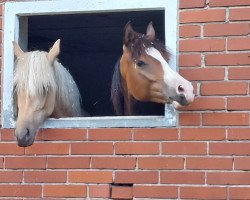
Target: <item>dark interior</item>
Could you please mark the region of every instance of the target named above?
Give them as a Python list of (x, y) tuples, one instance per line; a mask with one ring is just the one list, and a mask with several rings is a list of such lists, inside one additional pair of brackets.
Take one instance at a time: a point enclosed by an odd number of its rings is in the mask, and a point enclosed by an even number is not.
[[(57, 39), (61, 38), (61, 52), (58, 60), (68, 69), (74, 78), (79, 88), (82, 98), (84, 108), (92, 116), (113, 116), (114, 113), (110, 99), (110, 89), (113, 70), (115, 64), (122, 52), (123, 30), (127, 22), (131, 21), (134, 29), (138, 32), (145, 33), (148, 23), (152, 21), (155, 29), (157, 38), (165, 42), (164, 33), (164, 11), (159, 10), (149, 11), (118, 12), (100, 13), (68, 14), (61, 15), (31, 16), (28, 19), (28, 50), (43, 50), (47, 51)], [(164, 106), (159, 105), (156, 112), (157, 115), (164, 115)]]

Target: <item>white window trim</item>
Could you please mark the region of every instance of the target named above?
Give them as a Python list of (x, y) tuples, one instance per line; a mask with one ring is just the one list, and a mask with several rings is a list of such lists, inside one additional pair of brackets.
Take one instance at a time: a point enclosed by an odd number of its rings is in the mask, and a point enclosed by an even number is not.
[[(25, 22), (19, 21), (19, 16), (43, 15), (58, 14), (90, 13), (111, 12), (156, 10), (165, 10), (165, 32), (166, 44), (171, 52), (170, 65), (176, 71), (177, 62), (178, 32), (178, 0), (73, 0), (55, 0), (51, 1), (38, 1), (16, 2), (6, 2), (4, 8), (4, 41), (3, 45), (2, 98), (2, 128), (15, 128), (15, 122), (13, 112), (13, 99), (12, 95), (13, 87), (13, 77), (14, 55), (12, 44), (12, 41), (18, 41), (24, 49), (27, 44), (27, 38), (26, 29), (20, 30), (19, 32), (19, 27), (25, 26)], [(95, 117), (50, 119), (46, 120), (42, 127), (45, 128), (65, 128), (82, 127), (86, 128), (105, 127), (161, 127), (176, 126), (177, 122), (177, 113), (171, 105), (165, 105), (165, 116), (129, 116)]]

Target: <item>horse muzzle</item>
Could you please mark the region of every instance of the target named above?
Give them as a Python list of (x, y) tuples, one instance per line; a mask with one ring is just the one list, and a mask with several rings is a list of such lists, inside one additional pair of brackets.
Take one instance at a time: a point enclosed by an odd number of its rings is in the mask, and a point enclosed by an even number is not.
[(23, 130), (22, 133), (19, 132), (15, 130), (15, 136), (17, 141), (17, 145), (21, 147), (25, 147), (30, 146), (34, 143), (35, 138), (35, 134), (31, 133), (29, 129), (27, 129), (27, 128)]

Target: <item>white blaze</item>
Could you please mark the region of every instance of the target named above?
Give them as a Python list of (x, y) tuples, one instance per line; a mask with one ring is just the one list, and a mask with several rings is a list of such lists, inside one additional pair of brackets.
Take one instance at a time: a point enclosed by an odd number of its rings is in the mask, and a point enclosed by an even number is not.
[(156, 49), (152, 47), (146, 50), (146, 53), (154, 58), (160, 62), (163, 68), (164, 74), (164, 80), (166, 84), (167, 84), (171, 83), (175, 78), (176, 80), (176, 75), (177, 73), (171, 69), (169, 65), (166, 61), (162, 56), (160, 52)]
[[(194, 99), (193, 87), (191, 83), (185, 79), (171, 68), (169, 65), (158, 50), (152, 47), (146, 50), (146, 53), (154, 58), (160, 62), (163, 68), (164, 74), (164, 81), (168, 88), (171, 92), (175, 92), (175, 94), (179, 94), (181, 93), (185, 95), (186, 99), (190, 104)], [(180, 85), (182, 89), (183, 88), (184, 91), (179, 91), (179, 87)]]

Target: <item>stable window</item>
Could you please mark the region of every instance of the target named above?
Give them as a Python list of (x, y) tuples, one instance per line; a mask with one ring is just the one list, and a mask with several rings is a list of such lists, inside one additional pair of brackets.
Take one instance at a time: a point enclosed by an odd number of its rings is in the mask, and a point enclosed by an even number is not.
[(170, 65), (174, 70), (176, 66), (177, 38), (177, 0), (135, 0), (131, 1), (123, 0), (92, 0), (78, 1), (62, 0), (60, 1), (9, 2), (5, 4), (4, 21), (4, 43), (3, 66), (3, 83), (2, 88), (3, 92), (2, 103), (2, 125), (6, 128), (13, 128), (15, 124), (13, 113), (13, 97), (12, 99), (14, 57), (12, 45), (12, 41), (18, 41), (21, 47), (25, 50), (48, 50), (56, 39), (61, 39), (61, 52), (59, 56), (60, 61), (70, 72), (74, 78), (79, 88), (83, 101), (83, 106), (89, 113), (93, 117), (49, 119), (44, 123), (43, 127), (48, 128), (93, 127), (156, 127), (175, 126), (177, 117), (175, 111), (171, 105), (159, 106), (157, 116), (114, 116), (112, 105), (110, 99), (110, 88), (113, 70), (115, 64), (122, 52), (123, 29), (127, 22), (131, 21), (135, 30), (139, 32), (144, 33), (149, 22), (153, 22), (157, 38), (165, 42), (172, 54), (170, 61)]

